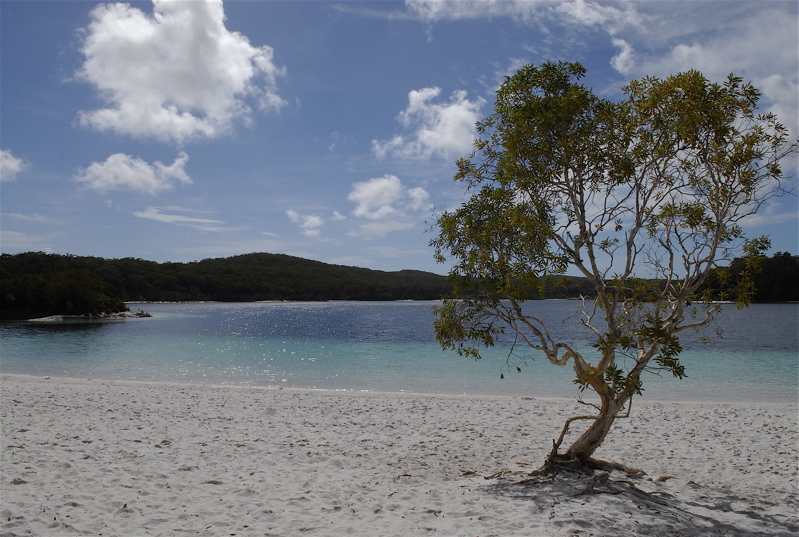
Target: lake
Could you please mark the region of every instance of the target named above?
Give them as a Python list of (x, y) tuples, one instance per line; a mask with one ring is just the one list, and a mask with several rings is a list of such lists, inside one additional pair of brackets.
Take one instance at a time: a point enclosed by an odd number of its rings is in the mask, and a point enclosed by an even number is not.
[[(510, 340), (487, 351), (483, 360), (477, 362), (440, 349), (432, 329), (434, 302), (331, 302), (309, 303), (280, 302), (276, 303), (218, 303), (130, 304), (132, 310), (143, 309), (154, 317), (113, 321), (46, 323), (20, 322), (0, 323), (0, 373), (166, 382), (368, 391), (544, 397), (572, 397), (578, 393), (572, 382), (574, 370), (550, 365), (543, 356), (520, 348), (509, 358)], [(721, 329), (723, 336), (705, 344), (694, 334), (680, 336), (685, 351), (680, 355), (688, 376), (682, 380), (647, 373), (644, 378), (644, 397), (661, 400), (795, 402), (799, 396), (799, 304), (759, 304), (740, 310), (728, 304), (709, 329), (709, 334)], [(530, 301), (526, 307), (548, 321), (553, 333), (562, 334), (560, 339), (587, 351), (591, 347), (590, 333), (575, 322), (560, 322), (580, 308), (578, 301)]]

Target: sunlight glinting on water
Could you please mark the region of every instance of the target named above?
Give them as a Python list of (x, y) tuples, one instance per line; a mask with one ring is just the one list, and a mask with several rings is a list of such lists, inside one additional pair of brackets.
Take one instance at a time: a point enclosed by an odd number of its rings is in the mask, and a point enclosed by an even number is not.
[[(431, 302), (368, 303), (329, 303), (149, 304), (144, 307), (155, 317), (107, 323), (59, 324), (9, 323), (1, 325), (3, 340), (1, 370), (8, 373), (153, 381), (394, 392), (487, 394), (538, 397), (576, 397), (571, 367), (558, 368), (520, 347), (509, 357), (509, 344), (487, 349), (482, 360), (476, 362), (441, 350), (433, 335)], [(724, 309), (717, 322), (725, 337), (701, 344), (695, 335), (681, 338), (685, 350), (680, 356), (689, 376), (681, 381), (668, 376), (645, 375), (644, 396), (656, 400), (794, 401), (797, 396), (797, 304), (756, 305), (746, 310)], [(560, 320), (574, 313), (579, 304), (572, 301), (540, 301), (526, 305), (548, 321), (552, 329), (590, 355), (590, 335), (576, 323), (564, 324)]]

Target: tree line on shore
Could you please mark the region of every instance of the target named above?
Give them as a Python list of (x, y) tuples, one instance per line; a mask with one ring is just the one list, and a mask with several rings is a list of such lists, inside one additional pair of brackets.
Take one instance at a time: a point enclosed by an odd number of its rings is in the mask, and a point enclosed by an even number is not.
[[(4, 254), (0, 259), (0, 311), (3, 318), (26, 318), (34, 309), (39, 315), (44, 309), (63, 308), (63, 302), (44, 308), (38, 304), (54, 302), (53, 295), (68, 295), (70, 286), (63, 283), (65, 279), (78, 278), (75, 285), (88, 284), (85, 291), (92, 296), (105, 293), (124, 302), (141, 301), (221, 301), (232, 302), (278, 300), (314, 301), (327, 300), (427, 300), (439, 298), (449, 289), (445, 276), (413, 270), (390, 272), (328, 264), (281, 254), (257, 253), (185, 263), (168, 262), (162, 263), (133, 258), (111, 259), (29, 252), (15, 255)], [(85, 278), (90, 274), (106, 284), (102, 289)]]
[[(281, 254), (257, 253), (185, 263), (168, 262), (162, 263), (133, 258), (111, 259), (81, 256), (27, 252), (0, 256), (0, 320), (23, 319), (49, 316), (112, 313), (126, 310), (125, 302), (150, 301), (229, 301), (233, 302), (275, 300), (314, 301), (331, 300), (436, 300), (452, 291), (446, 276), (413, 270), (390, 272), (328, 264)], [(799, 256), (781, 252), (762, 260), (762, 271), (754, 275), (756, 289), (755, 302), (799, 301)], [(574, 298), (593, 295), (584, 277), (552, 278), (529, 298)], [(721, 298), (734, 288), (746, 264), (737, 258), (731, 264), (726, 278), (713, 278), (713, 294)]]

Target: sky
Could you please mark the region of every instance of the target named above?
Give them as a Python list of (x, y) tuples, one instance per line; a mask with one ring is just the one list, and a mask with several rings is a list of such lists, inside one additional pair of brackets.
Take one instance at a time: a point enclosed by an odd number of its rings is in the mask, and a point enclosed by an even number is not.
[[(621, 88), (631, 80), (695, 69), (719, 83), (732, 71), (762, 90), (761, 111), (774, 112), (796, 137), (799, 133), (799, 4), (795, 1), (673, 1), (625, 2), (504, 0), (310, 1), (166, 1), (118, 3), (1, 0), (0, 17), (0, 250), (12, 254), (26, 251), (184, 262), (256, 252), (282, 253), (330, 263), (384, 270), (412, 269), (446, 273), (447, 267), (435, 263), (430, 246), (436, 215), (465, 201), (466, 193), (453, 179), (456, 160), (471, 153), (476, 122), (492, 112), (496, 88), (522, 65), (576, 60), (589, 70), (583, 82), (604, 98), (621, 100)], [(781, 196), (745, 225), (748, 235), (771, 235), (772, 251), (799, 253), (797, 196)]]

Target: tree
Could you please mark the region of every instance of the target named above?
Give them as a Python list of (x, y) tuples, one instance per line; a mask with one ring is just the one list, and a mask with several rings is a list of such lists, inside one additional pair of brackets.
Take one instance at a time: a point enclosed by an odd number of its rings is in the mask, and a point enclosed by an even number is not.
[[(761, 270), (752, 276), (755, 289), (754, 302), (786, 302), (799, 301), (799, 257), (786, 252), (777, 252), (770, 258), (764, 258), (761, 262)], [(740, 285), (741, 276), (746, 277), (747, 271), (746, 259), (736, 257), (729, 266), (717, 270), (715, 275), (710, 279), (708, 291), (720, 299), (724, 299)]]
[(128, 311), (127, 307), (119, 298), (112, 294), (109, 284), (96, 275), (84, 269), (72, 269), (70, 270), (49, 272), (42, 274), (27, 274), (17, 278), (0, 280), (0, 319), (26, 319), (56, 315), (96, 315)]
[[(436, 310), (435, 331), (442, 346), (478, 359), (481, 347), (494, 345), (499, 335), (509, 330), (518, 344), (525, 344), (559, 366), (572, 365), (579, 390), (595, 393), (599, 403), (579, 399), (597, 410), (595, 414), (568, 418), (541, 471), (561, 466), (598, 467), (592, 456), (618, 418), (628, 416), (633, 397), (643, 393), (642, 372), (668, 372), (681, 379), (686, 373), (680, 362), (680, 333), (705, 327), (721, 307), (699, 292), (712, 270), (743, 250), (750, 277), (768, 243), (767, 237), (747, 240), (739, 223), (786, 189), (780, 162), (799, 147), (773, 115), (755, 115), (760, 92), (731, 74), (724, 84), (711, 83), (695, 70), (660, 79), (651, 77), (629, 83), (620, 102), (603, 99), (578, 82), (587, 71), (577, 63), (548, 63), (524, 67), (505, 81), (497, 95), (494, 113), (477, 124), (479, 136), (471, 156), (459, 160), (456, 178), (471, 195), (458, 209), (445, 212), (437, 219), (438, 235), (431, 243), (438, 261), (452, 263), (449, 278), (454, 290)], [(571, 269), (588, 279), (596, 297), (584, 300), (580, 321), (595, 341), (592, 354), (578, 351), (522, 304), (537, 286)], [(580, 419), (590, 424), (564, 452), (560, 447), (572, 424)], [(745, 304), (752, 298), (751, 284), (738, 285), (738, 303)]]

